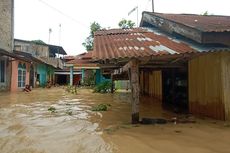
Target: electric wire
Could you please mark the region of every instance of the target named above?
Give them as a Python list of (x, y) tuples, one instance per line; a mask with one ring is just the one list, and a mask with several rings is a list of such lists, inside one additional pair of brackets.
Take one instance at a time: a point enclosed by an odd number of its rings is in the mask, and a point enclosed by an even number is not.
[(80, 22), (74, 18), (67, 14), (63, 12), (55, 7), (48, 3), (43, 0), (37, 0), (42, 3), (51, 9), (62, 15), (67, 18), (68, 18), (74, 22), (78, 24), (87, 29), (88, 29), (88, 26)]

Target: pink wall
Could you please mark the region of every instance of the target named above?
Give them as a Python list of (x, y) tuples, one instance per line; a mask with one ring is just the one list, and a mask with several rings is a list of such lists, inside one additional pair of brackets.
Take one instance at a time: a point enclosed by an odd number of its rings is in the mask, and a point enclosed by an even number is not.
[(19, 62), (23, 63), (21, 64), (26, 63), (26, 84), (29, 84), (30, 65), (32, 64), (28, 63), (18, 60), (14, 60), (16, 61), (12, 61), (12, 70), (11, 85), (11, 91), (13, 92), (23, 90), (20, 88), (18, 88), (18, 66)]
[(29, 84), (30, 75), (30, 66), (31, 64), (30, 63), (26, 63), (26, 83), (24, 84), (29, 85), (30, 83)]
[(11, 85), (11, 91), (17, 91), (17, 90), (18, 86), (17, 88), (18, 84), (18, 68), (17, 70), (18, 66), (18, 61), (16, 60), (17, 61), (12, 61), (12, 70)]

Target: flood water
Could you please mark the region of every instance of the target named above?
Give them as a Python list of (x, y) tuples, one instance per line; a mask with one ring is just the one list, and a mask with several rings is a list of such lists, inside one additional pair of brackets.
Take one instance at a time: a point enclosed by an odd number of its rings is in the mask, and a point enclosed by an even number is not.
[[(29, 93), (0, 93), (0, 153), (108, 153), (112, 152), (119, 153), (142, 153), (146, 152), (157, 153), (169, 153), (173, 152), (182, 153), (186, 152), (191, 153), (230, 153), (230, 123), (218, 121), (207, 119), (195, 119), (196, 123), (179, 124), (171, 123), (160, 125), (130, 125), (131, 110), (130, 99), (130, 93), (120, 92), (113, 94), (95, 94), (89, 89), (79, 89), (77, 95), (68, 94), (62, 87), (57, 88), (45, 89), (35, 89)], [(178, 115), (174, 113), (162, 110), (160, 103), (149, 98), (142, 98), (140, 106), (140, 111), (141, 117), (161, 117), (169, 119)], [(107, 112), (95, 112), (91, 111), (91, 107), (101, 103), (106, 103), (112, 105)], [(47, 110), (51, 107), (57, 109), (52, 112)]]

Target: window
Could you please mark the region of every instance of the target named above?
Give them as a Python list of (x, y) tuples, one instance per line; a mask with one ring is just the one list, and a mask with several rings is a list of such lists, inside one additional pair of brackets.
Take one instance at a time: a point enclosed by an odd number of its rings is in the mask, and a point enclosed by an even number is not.
[(5, 60), (0, 59), (0, 83), (5, 83), (5, 77), (6, 69), (6, 65)]
[(18, 87), (22, 88), (25, 87), (26, 75), (26, 65), (24, 64), (19, 63), (18, 68)]

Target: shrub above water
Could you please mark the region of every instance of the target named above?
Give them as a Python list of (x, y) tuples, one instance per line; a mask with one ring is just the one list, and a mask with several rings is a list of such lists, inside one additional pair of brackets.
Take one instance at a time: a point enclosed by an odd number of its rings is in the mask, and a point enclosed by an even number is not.
[(97, 87), (94, 88), (94, 92), (101, 93), (109, 93), (111, 91), (112, 83), (111, 81), (105, 81), (101, 83), (95, 86)]
[(112, 106), (109, 104), (100, 104), (96, 106), (95, 106), (90, 110), (95, 111), (107, 111), (108, 109), (108, 107)]
[(68, 85), (66, 89), (66, 91), (73, 94), (77, 94), (77, 91), (76, 86), (72, 86)]

